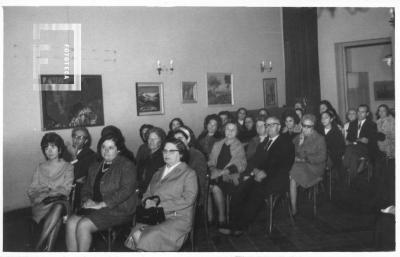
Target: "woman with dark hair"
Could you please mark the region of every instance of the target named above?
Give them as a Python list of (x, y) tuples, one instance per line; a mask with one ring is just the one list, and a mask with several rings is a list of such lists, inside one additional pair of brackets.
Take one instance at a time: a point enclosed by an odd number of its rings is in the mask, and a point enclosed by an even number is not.
[(118, 127), (111, 125), (104, 127), (101, 132), (101, 137), (102, 137), (108, 134), (114, 134), (121, 138), (123, 143), (121, 147), (121, 155), (124, 156), (135, 164), (136, 164), (136, 160), (134, 155), (133, 152), (128, 149), (125, 144), (125, 139), (121, 131)]
[[(337, 125), (338, 125), (340, 129), (342, 128), (343, 124), (339, 116), (336, 111), (333, 107), (331, 103), (329, 101), (325, 100), (321, 100), (319, 104), (319, 116), (318, 120), (321, 121), (321, 116), (323, 112), (330, 111), (333, 115), (334, 116), (333, 119)], [(319, 123), (320, 125), (320, 122)]]
[(265, 108), (260, 108), (258, 111), (258, 116), (265, 116), (267, 118), (270, 116), (268, 110)]
[(188, 153), (186, 146), (180, 139), (171, 138), (166, 140), (165, 144), (162, 151), (164, 160), (166, 165), (158, 170), (154, 175), (143, 197), (143, 204), (145, 208), (156, 207), (156, 201), (148, 198), (157, 195), (160, 199), (159, 207), (163, 207), (166, 220), (159, 224), (155, 225), (149, 225), (137, 223), (131, 233), (135, 248), (133, 249), (144, 251), (178, 251), (185, 241), (192, 227), (194, 207), (198, 191), (198, 185), (196, 172), (185, 163)]
[(43, 224), (41, 235), (36, 246), (36, 250), (40, 250), (47, 239), (47, 250), (51, 250), (53, 246), (61, 224), (61, 216), (68, 207), (67, 199), (71, 190), (74, 177), (73, 166), (69, 163), (63, 160), (61, 156), (65, 150), (64, 140), (58, 134), (51, 132), (44, 135), (41, 141), (41, 149), (46, 161), (39, 164), (34, 173), (32, 182), (27, 191), (29, 197), (32, 204), (32, 219), (38, 224)]
[(325, 136), (328, 158), (327, 162), (327, 166), (332, 169), (332, 170), (338, 177), (340, 181), (344, 181), (344, 174), (342, 174), (342, 159), (345, 149), (345, 142), (343, 136), (334, 119), (334, 114), (330, 111), (326, 111), (321, 114), (321, 121), (323, 129), (320, 133)]
[(144, 193), (154, 174), (157, 170), (165, 164), (163, 159), (162, 152), (162, 145), (166, 138), (166, 134), (165, 134), (164, 130), (158, 127), (152, 127), (148, 132), (147, 146), (149, 150), (149, 154), (145, 156), (145, 158), (141, 158), (137, 165), (138, 177), (140, 194)]
[(257, 132), (255, 126), (255, 121), (253, 117), (251, 116), (246, 116), (244, 120), (244, 128), (240, 134), (238, 135), (238, 139), (241, 141), (245, 148), (251, 139), (257, 135)]
[(183, 120), (177, 117), (175, 118), (174, 118), (170, 121), (169, 126), (169, 131), (167, 135), (167, 138), (170, 138), (174, 136), (174, 131), (180, 127), (184, 125)]
[(204, 194), (206, 193), (207, 171), (207, 162), (205, 157), (203, 153), (193, 147), (193, 140), (196, 140), (193, 132), (190, 128), (186, 126), (182, 126), (175, 131), (174, 136), (177, 139), (181, 140), (186, 146), (188, 150), (189, 154), (189, 158), (187, 164), (197, 173), (199, 184), (199, 193), (200, 197), (199, 203), (203, 205), (205, 197)]
[(304, 114), (304, 110), (300, 108), (296, 108), (295, 111), (296, 114), (299, 120), (301, 120)]
[(210, 114), (212, 115), (208, 115), (205, 119), (203, 132), (199, 135), (198, 139), (199, 149), (206, 157), (208, 159), (210, 153), (215, 142), (219, 141), (223, 137), (220, 133), (219, 131), (221, 123), (219, 116), (215, 114)]
[(299, 123), (300, 120), (298, 115), (293, 111), (291, 110), (284, 112), (283, 116), (283, 120), (285, 125), (282, 130), (281, 132), (283, 136), (287, 137), (292, 141), (301, 131), (301, 126)]
[(388, 158), (395, 158), (395, 121), (394, 117), (390, 113), (389, 108), (386, 104), (382, 104), (378, 106), (376, 114), (377, 120), (378, 141), (377, 142), (379, 149)]
[(137, 186), (135, 165), (120, 153), (124, 146), (124, 142), (120, 135), (110, 133), (102, 136), (97, 146), (98, 154), (102, 157), (102, 161), (98, 163), (94, 163), (89, 169), (88, 176), (82, 189), (81, 197), (82, 201), (82, 208), (77, 215), (73, 215), (67, 220), (66, 229), (66, 243), (68, 251), (88, 251), (90, 247), (92, 239), (92, 233), (104, 230), (111, 227), (129, 222), (136, 208), (137, 196), (135, 193)]
[(139, 130), (140, 136), (143, 142), (143, 143), (147, 144), (148, 135), (148, 131), (154, 127), (153, 125), (149, 124), (143, 124), (140, 128)]
[(244, 131), (245, 130), (245, 126), (244, 122), (245, 118), (246, 117), (248, 112), (246, 108), (242, 107), (236, 111), (236, 122), (238, 126), (239, 135), (242, 131)]
[[(208, 165), (209, 169), (211, 172), (211, 193), (214, 199), (218, 212), (218, 222), (221, 229), (226, 228), (225, 201), (224, 195), (233, 193), (238, 185), (239, 181), (239, 176), (245, 169), (247, 164), (245, 151), (242, 145), (236, 136), (238, 132), (237, 125), (236, 123), (227, 123), (225, 127), (225, 139), (215, 143), (209, 158)], [(212, 204), (208, 203), (208, 216), (210, 220), (213, 217)]]
[(294, 138), (293, 142), (295, 146), (295, 162), (290, 171), (290, 197), (293, 215), (297, 214), (297, 188), (299, 185), (304, 188), (308, 188), (319, 182), (325, 171), (326, 159), (326, 145), (324, 137), (314, 130), (316, 120), (315, 116), (311, 114), (305, 114), (302, 119), (302, 132)]
[(139, 132), (140, 136), (143, 142), (139, 147), (136, 155), (137, 167), (142, 166), (142, 163), (148, 158), (151, 153), (151, 152), (148, 146), (148, 134), (149, 130), (153, 128), (154, 126), (150, 124), (144, 124), (140, 127)]

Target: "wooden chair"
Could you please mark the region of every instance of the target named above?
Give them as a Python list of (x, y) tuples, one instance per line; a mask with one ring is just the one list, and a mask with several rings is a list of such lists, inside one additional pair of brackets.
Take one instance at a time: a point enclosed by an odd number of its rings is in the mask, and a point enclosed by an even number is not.
[[(366, 174), (367, 178), (367, 182), (370, 182), (370, 180), (373, 174), (373, 166), (369, 159), (366, 157), (361, 157), (359, 160), (360, 162), (363, 161), (365, 162), (365, 168), (360, 172), (357, 174), (363, 173), (366, 168), (367, 170)], [(349, 187), (351, 184), (351, 179), (352, 179), (349, 172), (348, 173), (348, 182), (347, 180)]]
[(267, 207), (266, 212), (267, 218), (269, 218), (269, 223), (267, 227), (267, 231), (271, 234), (273, 225), (273, 213), (275, 209), (276, 205), (279, 200), (284, 200), (288, 206), (288, 210), (289, 214), (292, 224), (294, 224), (294, 220), (291, 208), (289, 192), (285, 192), (283, 193), (275, 193), (271, 194), (265, 199), (266, 207)]

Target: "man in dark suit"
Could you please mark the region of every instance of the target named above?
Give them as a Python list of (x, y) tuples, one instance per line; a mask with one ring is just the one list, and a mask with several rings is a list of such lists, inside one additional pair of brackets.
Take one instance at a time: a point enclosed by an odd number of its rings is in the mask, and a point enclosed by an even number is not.
[(346, 140), (347, 145), (344, 156), (343, 162), (345, 169), (349, 170), (349, 174), (352, 178), (359, 172), (363, 170), (364, 163), (361, 163), (358, 168), (358, 163), (361, 157), (368, 157), (373, 163), (377, 148), (377, 126), (375, 122), (371, 121), (368, 117), (370, 113), (368, 105), (361, 104), (358, 108), (357, 117), (358, 119), (354, 121), (349, 124), (348, 134)]
[(266, 121), (265, 125), (267, 129), (268, 138), (258, 145), (256, 152), (253, 158), (249, 161), (247, 171), (250, 177), (245, 180), (238, 191), (232, 195), (232, 224), (231, 229), (218, 230), (223, 234), (230, 235), (240, 235), (245, 228), (254, 220), (258, 212), (263, 205), (264, 199), (272, 193), (278, 193), (287, 191), (289, 187), (289, 171), (294, 162), (295, 152), (293, 143), (287, 138), (279, 135), (281, 127), (279, 119), (275, 117), (269, 117)]
[(74, 183), (76, 184), (75, 191), (75, 195), (74, 208), (80, 208), (80, 192), (86, 177), (88, 173), (88, 170), (91, 164), (96, 161), (96, 155), (94, 151), (90, 148), (91, 138), (89, 132), (86, 127), (75, 127), (72, 131), (72, 146), (68, 148), (70, 155), (71, 153), (72, 159), (71, 164), (75, 165), (74, 166)]

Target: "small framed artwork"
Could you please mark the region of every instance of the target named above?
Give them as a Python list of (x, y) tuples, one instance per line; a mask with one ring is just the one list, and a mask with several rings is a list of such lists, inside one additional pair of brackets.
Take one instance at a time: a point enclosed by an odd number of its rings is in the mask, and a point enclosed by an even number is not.
[(277, 89), (277, 79), (275, 78), (265, 78), (264, 80), (263, 78), (263, 83), (264, 101), (265, 107), (267, 107), (278, 106)]
[(152, 115), (160, 115), (164, 114), (163, 83), (159, 82), (137, 82), (136, 85), (137, 115), (139, 116)]
[[(62, 129), (67, 129), (79, 126), (100, 126), (104, 125), (103, 99), (102, 94), (102, 80), (101, 75), (81, 75), (81, 91), (55, 90), (45, 90), (41, 91), (41, 97), (42, 127), (43, 131)], [(48, 85), (57, 84), (73, 84), (72, 76), (69, 80), (64, 80), (64, 75), (46, 75), (40, 75), (40, 83), (43, 89)]]
[(197, 103), (197, 82), (183, 81), (182, 82), (182, 103)]
[(375, 100), (394, 100), (394, 81), (375, 81), (374, 84), (374, 92)]
[(230, 73), (213, 73), (209, 72), (207, 75), (207, 95), (208, 105), (234, 105), (233, 94), (233, 75)]

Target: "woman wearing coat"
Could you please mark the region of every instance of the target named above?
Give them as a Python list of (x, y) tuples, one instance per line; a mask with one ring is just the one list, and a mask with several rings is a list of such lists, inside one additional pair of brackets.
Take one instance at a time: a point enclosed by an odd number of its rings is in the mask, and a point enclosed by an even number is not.
[(98, 144), (98, 152), (102, 157), (101, 161), (93, 164), (89, 169), (87, 178), (81, 192), (82, 208), (77, 215), (73, 215), (67, 220), (66, 229), (66, 243), (68, 251), (88, 251), (90, 247), (92, 239), (92, 233), (104, 230), (111, 227), (132, 221), (132, 216), (136, 210), (137, 196), (135, 192), (137, 188), (136, 173), (136, 169), (133, 163), (121, 154), (124, 144), (123, 140), (118, 134), (107, 134), (102, 136)]
[(297, 200), (297, 186), (300, 186), (304, 188), (308, 188), (319, 182), (324, 173), (326, 162), (326, 146), (324, 137), (314, 130), (314, 127), (316, 120), (315, 116), (311, 114), (307, 114), (302, 117), (302, 132), (294, 138), (293, 142), (295, 146), (295, 162), (290, 171), (290, 191), (292, 210), (294, 216), (297, 212), (297, 208), (296, 204)]
[(168, 138), (162, 151), (166, 165), (158, 170), (154, 175), (143, 197), (144, 208), (148, 208), (156, 206), (155, 200), (145, 199), (156, 195), (160, 197), (160, 203), (158, 206), (164, 209), (166, 220), (159, 224), (155, 225), (150, 225), (138, 223), (133, 229), (131, 233), (136, 249), (142, 251), (178, 251), (185, 241), (190, 231), (191, 231), (195, 208), (195, 203), (198, 191), (198, 185), (196, 172), (188, 166), (185, 162), (187, 158), (187, 148), (181, 140), (173, 138)]
[[(239, 176), (245, 169), (247, 164), (245, 151), (241, 143), (237, 138), (238, 130), (236, 123), (228, 122), (225, 127), (225, 139), (215, 143), (211, 152), (208, 164), (209, 169), (211, 172), (211, 192), (215, 202), (218, 212), (218, 223), (219, 228), (224, 228), (228, 225), (226, 223), (225, 206), (225, 199), (224, 195), (231, 193), (234, 191), (239, 183)], [(212, 204), (209, 202), (208, 216), (210, 220), (213, 217)]]

